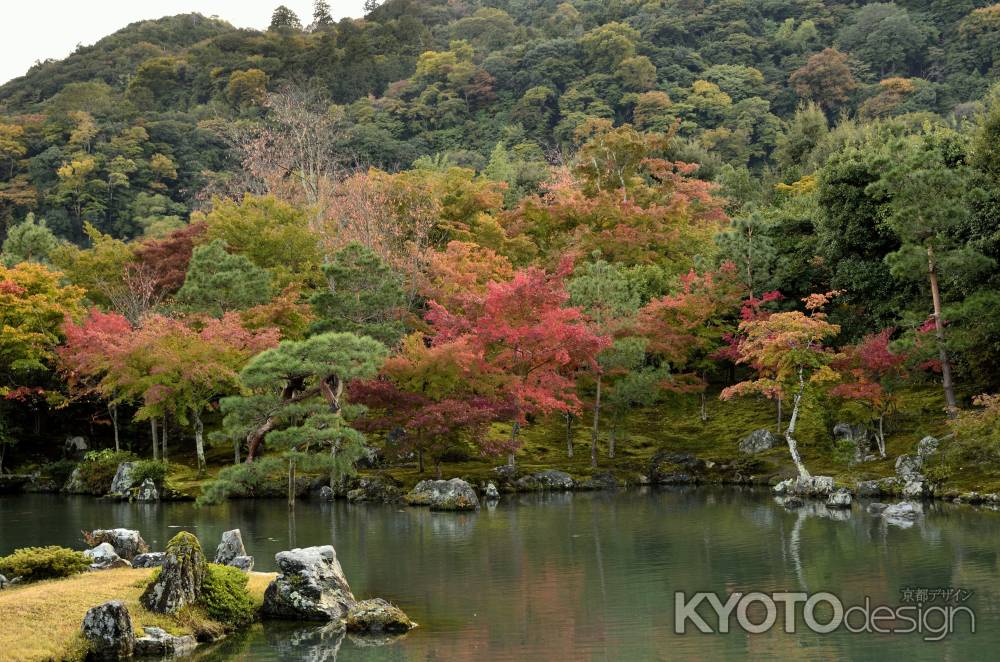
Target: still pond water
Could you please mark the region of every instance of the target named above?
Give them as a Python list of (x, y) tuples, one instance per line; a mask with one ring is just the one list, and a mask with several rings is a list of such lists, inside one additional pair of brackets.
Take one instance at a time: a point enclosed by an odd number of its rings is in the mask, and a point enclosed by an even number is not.
[[(513, 496), (476, 514), (432, 513), (423, 508), (300, 502), (292, 519), (282, 501), (242, 501), (201, 509), (187, 503), (152, 505), (104, 502), (87, 498), (32, 495), (0, 498), (0, 555), (22, 546), (57, 544), (82, 548), (81, 530), (119, 526), (139, 529), (154, 550), (180, 530), (192, 531), (212, 550), (224, 530), (239, 527), (258, 570), (274, 570), (273, 554), (288, 547), (333, 544), (357, 597), (382, 596), (401, 606), (421, 626), (403, 638), (378, 646), (315, 626), (263, 625), (196, 653), (197, 660), (444, 660), (732, 660), (745, 659), (968, 660), (997, 659), (1000, 649), (1000, 513), (935, 503), (912, 528), (888, 526), (859, 507), (840, 515), (814, 507), (788, 512), (763, 491), (687, 489), (677, 490)], [(674, 633), (674, 591), (735, 592), (832, 591), (846, 604), (904, 605), (907, 589), (959, 588), (973, 593), (963, 603), (976, 613), (976, 634), (968, 634), (968, 618), (957, 620), (958, 633), (931, 644), (919, 634), (783, 633), (783, 607), (776, 626), (764, 634), (747, 634), (734, 627), (729, 634)], [(750, 611), (751, 620), (760, 621), (764, 613)]]

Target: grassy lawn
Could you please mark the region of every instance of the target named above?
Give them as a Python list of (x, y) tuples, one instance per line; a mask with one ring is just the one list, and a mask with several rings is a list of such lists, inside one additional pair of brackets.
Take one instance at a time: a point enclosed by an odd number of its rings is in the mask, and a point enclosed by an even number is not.
[[(69, 578), (50, 580), (8, 588), (0, 592), (0, 613), (3, 617), (0, 629), (0, 656), (3, 660), (30, 661), (83, 659), (84, 642), (80, 633), (82, 621), (89, 608), (111, 600), (125, 602), (137, 631), (143, 626), (158, 626), (174, 634), (191, 634), (214, 625), (206, 617), (191, 610), (183, 610), (176, 617), (154, 614), (142, 608), (138, 600), (153, 570), (125, 568), (83, 573)], [(262, 604), (264, 589), (275, 575), (267, 573), (250, 573), (249, 589), (255, 600)]]

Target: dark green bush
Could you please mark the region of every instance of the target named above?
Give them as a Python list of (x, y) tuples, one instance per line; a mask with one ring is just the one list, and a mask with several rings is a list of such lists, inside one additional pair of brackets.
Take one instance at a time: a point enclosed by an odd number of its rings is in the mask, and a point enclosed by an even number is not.
[(139, 485), (147, 478), (152, 480), (157, 487), (162, 487), (169, 470), (169, 464), (161, 460), (141, 460), (137, 462), (133, 468), (132, 474), (135, 484)]
[(49, 546), (47, 547), (30, 547), (18, 549), (8, 556), (0, 558), (0, 573), (10, 578), (20, 577), (25, 581), (34, 581), (46, 579), (65, 577), (79, 573), (89, 568), (90, 562), (83, 553), (59, 546)]
[(103, 495), (109, 491), (111, 484), (120, 463), (134, 461), (137, 456), (128, 452), (116, 452), (109, 449), (88, 452), (79, 466), (80, 470), (80, 479), (84, 489), (88, 494)]
[(199, 602), (211, 618), (227, 625), (237, 627), (254, 620), (255, 612), (253, 601), (247, 589), (248, 575), (240, 569), (216, 564), (209, 564), (203, 581), (201, 595)]
[(45, 464), (41, 469), (43, 475), (52, 479), (60, 487), (65, 485), (73, 471), (77, 465), (77, 461), (66, 459)]

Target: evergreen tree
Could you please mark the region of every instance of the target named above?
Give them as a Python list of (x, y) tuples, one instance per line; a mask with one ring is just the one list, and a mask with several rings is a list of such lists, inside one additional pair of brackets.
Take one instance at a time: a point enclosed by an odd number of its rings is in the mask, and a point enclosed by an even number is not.
[(297, 30), (301, 30), (302, 26), (301, 21), (295, 13), (285, 5), (279, 5), (272, 14), (272, 18), (268, 30), (271, 31)]
[(391, 346), (397, 343), (405, 332), (400, 316), (406, 302), (402, 279), (372, 250), (357, 243), (352, 243), (339, 250), (322, 269), (329, 288), (312, 296), (312, 305), (319, 319), (313, 324), (313, 332), (341, 331), (367, 335)]
[(228, 311), (245, 309), (268, 302), (271, 294), (271, 278), (268, 272), (255, 265), (244, 255), (235, 255), (227, 252), (223, 241), (216, 240), (194, 249), (183, 286), (177, 293), (177, 302), (189, 310), (219, 316)]
[(10, 266), (23, 261), (29, 261), (43, 263), (48, 262), (49, 255), (59, 242), (47, 226), (44, 219), (36, 220), (34, 214), (29, 212), (23, 221), (9, 230), (7, 238), (3, 242), (0, 257), (4, 263)]
[(334, 21), (331, 15), (329, 3), (324, 0), (315, 0), (313, 7), (313, 20), (312, 29), (322, 29), (333, 25)]

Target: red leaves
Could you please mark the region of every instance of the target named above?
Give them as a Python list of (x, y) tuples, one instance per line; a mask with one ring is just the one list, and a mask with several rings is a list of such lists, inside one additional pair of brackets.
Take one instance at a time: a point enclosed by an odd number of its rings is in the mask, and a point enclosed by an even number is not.
[(183, 285), (195, 243), (199, 241), (206, 230), (204, 222), (197, 222), (175, 231), (161, 239), (147, 240), (136, 249), (136, 257), (140, 265), (148, 269), (150, 273), (155, 274), (155, 287), (159, 295), (174, 294)]
[(699, 275), (693, 270), (681, 277), (681, 291), (652, 301), (639, 312), (637, 327), (639, 333), (648, 340), (648, 350), (661, 356), (675, 373), (672, 381), (664, 387), (681, 392), (696, 390), (705, 385), (702, 380), (692, 375), (678, 374), (683, 370), (690, 370), (698, 358), (706, 359), (717, 354), (717, 348), (733, 336), (727, 330), (727, 321), (739, 305), (744, 289), (737, 276), (735, 265), (726, 262), (716, 271)]

